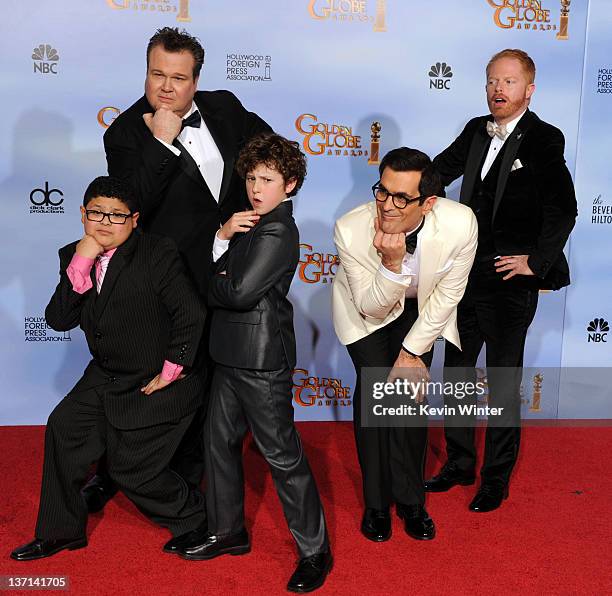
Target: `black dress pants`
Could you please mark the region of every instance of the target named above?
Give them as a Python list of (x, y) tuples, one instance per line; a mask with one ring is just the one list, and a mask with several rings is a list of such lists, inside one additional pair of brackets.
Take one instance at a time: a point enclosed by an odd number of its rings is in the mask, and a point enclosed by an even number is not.
[[(468, 282), (465, 294), (458, 306), (458, 328), (462, 352), (447, 341), (445, 355), (446, 381), (452, 375), (461, 375), (461, 370), (475, 378), (475, 368), (482, 345), (486, 344), (486, 361), (489, 392), (489, 407), (504, 407), (504, 414), (489, 424), (486, 431), (484, 460), (481, 470), (481, 482), (507, 486), (518, 455), (520, 440), (520, 389), (525, 341), (528, 329), (535, 315), (538, 299), (538, 291), (531, 279), (519, 276), (503, 282), (491, 269), (483, 271), (484, 266), (476, 264)], [(445, 435), (448, 461), (453, 463), (464, 473), (473, 473), (476, 463), (476, 453), (474, 443), (475, 424), (463, 426), (445, 426)], [(450, 396), (446, 404), (456, 406), (458, 402)], [(458, 401), (469, 402), (469, 397)]]
[[(425, 420), (421, 426), (394, 428), (361, 427), (361, 368), (366, 367), (391, 367), (399, 355), (403, 340), (418, 317), (417, 299), (406, 299), (403, 313), (395, 320), (358, 341), (346, 346), (357, 373), (353, 405), (354, 429), (357, 451), (362, 474), (365, 508), (385, 509), (394, 502), (406, 505), (424, 504), (425, 500), (423, 472), (427, 443), (427, 426)], [(433, 352), (431, 350), (420, 357), (428, 367), (431, 363)]]
[(204, 499), (201, 493), (193, 488), (180, 476), (169, 468), (169, 463), (194, 415), (189, 415), (177, 421), (133, 430), (119, 430), (112, 426), (106, 418), (98, 387), (69, 394), (58, 404), (49, 417), (46, 429), (44, 461), (40, 503), (35, 536), (40, 539), (67, 539), (85, 536), (88, 509), (80, 493), (91, 465), (106, 451), (108, 472), (119, 488), (142, 512), (159, 525), (169, 528), (174, 535), (180, 535), (198, 527), (205, 520)]
[(269, 371), (242, 369), (217, 365), (213, 376), (205, 435), (207, 463), (207, 504), (209, 531), (220, 536), (234, 534), (244, 529), (244, 482), (242, 462), (243, 439), (249, 427), (256, 444), (269, 465), (277, 493), (281, 501), (287, 523), (302, 558), (326, 551), (329, 546), (324, 514), (315, 482), (294, 423), (291, 387), (291, 376), (289, 368)]

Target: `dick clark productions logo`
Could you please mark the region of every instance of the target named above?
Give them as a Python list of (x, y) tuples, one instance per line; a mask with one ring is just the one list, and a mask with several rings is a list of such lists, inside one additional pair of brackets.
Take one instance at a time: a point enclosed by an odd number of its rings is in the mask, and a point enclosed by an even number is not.
[(55, 188), (49, 188), (49, 182), (45, 180), (44, 188), (36, 188), (32, 190), (29, 196), (30, 204), (30, 213), (41, 213), (45, 214), (54, 213), (64, 213), (64, 208), (62, 204), (64, 200), (62, 190)]

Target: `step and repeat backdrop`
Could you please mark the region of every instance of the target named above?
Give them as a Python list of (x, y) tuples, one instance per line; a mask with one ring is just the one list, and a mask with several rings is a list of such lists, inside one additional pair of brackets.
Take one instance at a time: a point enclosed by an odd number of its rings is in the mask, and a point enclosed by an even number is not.
[[(338, 263), (332, 238), (334, 220), (355, 206), (371, 199), (370, 186), (377, 181), (377, 161), (385, 152), (402, 144), (419, 148), (434, 156), (451, 142), (471, 117), (486, 113), (485, 65), (492, 54), (506, 47), (523, 48), (537, 64), (536, 92), (530, 108), (565, 133), (567, 162), (576, 182), (580, 217), (567, 249), (574, 284), (566, 291), (543, 293), (527, 342), (525, 360), (531, 374), (524, 378), (523, 397), (526, 417), (611, 418), (610, 393), (600, 375), (580, 374), (574, 367), (607, 367), (612, 358), (608, 328), (612, 310), (609, 256), (612, 252), (612, 171), (609, 166), (609, 140), (612, 136), (612, 55), (611, 48), (612, 4), (606, 0), (434, 0), (426, 3), (415, 0), (179, 0), (22, 0), (6, 2), (0, 49), (3, 78), (3, 111), (0, 123), (0, 189), (2, 238), (0, 288), (0, 326), (1, 424), (41, 424), (81, 373), (89, 357), (80, 329), (58, 334), (46, 325), (43, 312), (58, 279), (57, 248), (81, 236), (79, 210), (85, 185), (94, 177), (107, 172), (101, 137), (114, 118), (143, 94), (147, 41), (158, 27), (178, 26), (199, 37), (207, 52), (199, 89), (229, 89), (280, 133), (299, 142), (308, 157), (308, 178), (296, 201), (296, 218), (301, 234), (301, 257), (290, 295), (294, 305), (298, 352), (293, 391), (296, 420), (351, 420), (355, 374), (345, 349), (335, 338), (330, 317), (330, 291)], [(436, 362), (441, 362), (443, 342), (436, 342)], [(449, 189), (449, 197), (458, 198), (459, 183)]]

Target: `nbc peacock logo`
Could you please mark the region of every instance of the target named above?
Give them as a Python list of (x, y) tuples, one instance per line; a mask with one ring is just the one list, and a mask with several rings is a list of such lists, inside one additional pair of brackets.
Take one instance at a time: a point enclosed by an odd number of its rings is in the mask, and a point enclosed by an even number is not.
[(607, 343), (607, 335), (610, 330), (608, 321), (607, 321), (602, 317), (598, 317), (590, 321), (587, 327), (588, 337), (588, 343)]
[(445, 62), (437, 62), (430, 67), (428, 74), (430, 78), (430, 89), (443, 90), (450, 90), (450, 80), (453, 76), (452, 67)]
[(58, 70), (57, 68), (59, 60), (59, 56), (58, 51), (49, 44), (41, 44), (33, 49), (32, 58), (34, 62), (34, 73), (49, 74), (58, 74)]

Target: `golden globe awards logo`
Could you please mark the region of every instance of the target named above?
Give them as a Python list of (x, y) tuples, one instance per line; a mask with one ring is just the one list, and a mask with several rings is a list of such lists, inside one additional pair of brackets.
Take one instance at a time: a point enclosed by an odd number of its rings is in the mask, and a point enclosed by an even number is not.
[(157, 14), (162, 13), (166, 13), (176, 15), (177, 22), (191, 22), (189, 10), (190, 0), (106, 0), (107, 5), (116, 10), (129, 10), (142, 13), (148, 12)]
[[(338, 0), (309, 0), (308, 5), (308, 10), (310, 17), (316, 20), (334, 20), (338, 22), (351, 23), (372, 23), (374, 32), (386, 32), (386, 0)], [(369, 11), (369, 5), (375, 6), (375, 12), (373, 16)]]
[[(550, 9), (546, 7), (553, 1), (551, 0), (545, 4), (542, 0), (486, 0), (489, 5), (494, 8), (493, 19), (496, 26), (503, 29), (517, 29), (535, 31), (557, 31), (557, 24), (551, 22), (551, 16)], [(558, 36), (559, 40), (563, 38)]]
[(320, 283), (331, 283), (336, 273), (339, 262), (339, 255), (320, 252), (315, 252), (312, 245), (306, 244), (300, 244), (300, 258), (298, 266), (298, 273), (299, 279), (305, 283), (311, 284)]
[(295, 403), (302, 407), (324, 406), (339, 407), (349, 407), (352, 403), (350, 387), (344, 385), (340, 379), (311, 376), (306, 369), (294, 369), (293, 374), (293, 398)]
[(342, 124), (320, 122), (317, 116), (312, 114), (302, 114), (295, 120), (295, 126), (298, 132), (304, 136), (303, 145), (305, 151), (310, 155), (324, 155), (338, 157), (345, 156), (356, 157), (367, 156), (369, 152), (361, 147), (361, 136), (354, 134), (353, 128)]
[(101, 126), (106, 129), (108, 128), (120, 113), (119, 108), (108, 106), (100, 109), (97, 115), (97, 120), (100, 125)]

